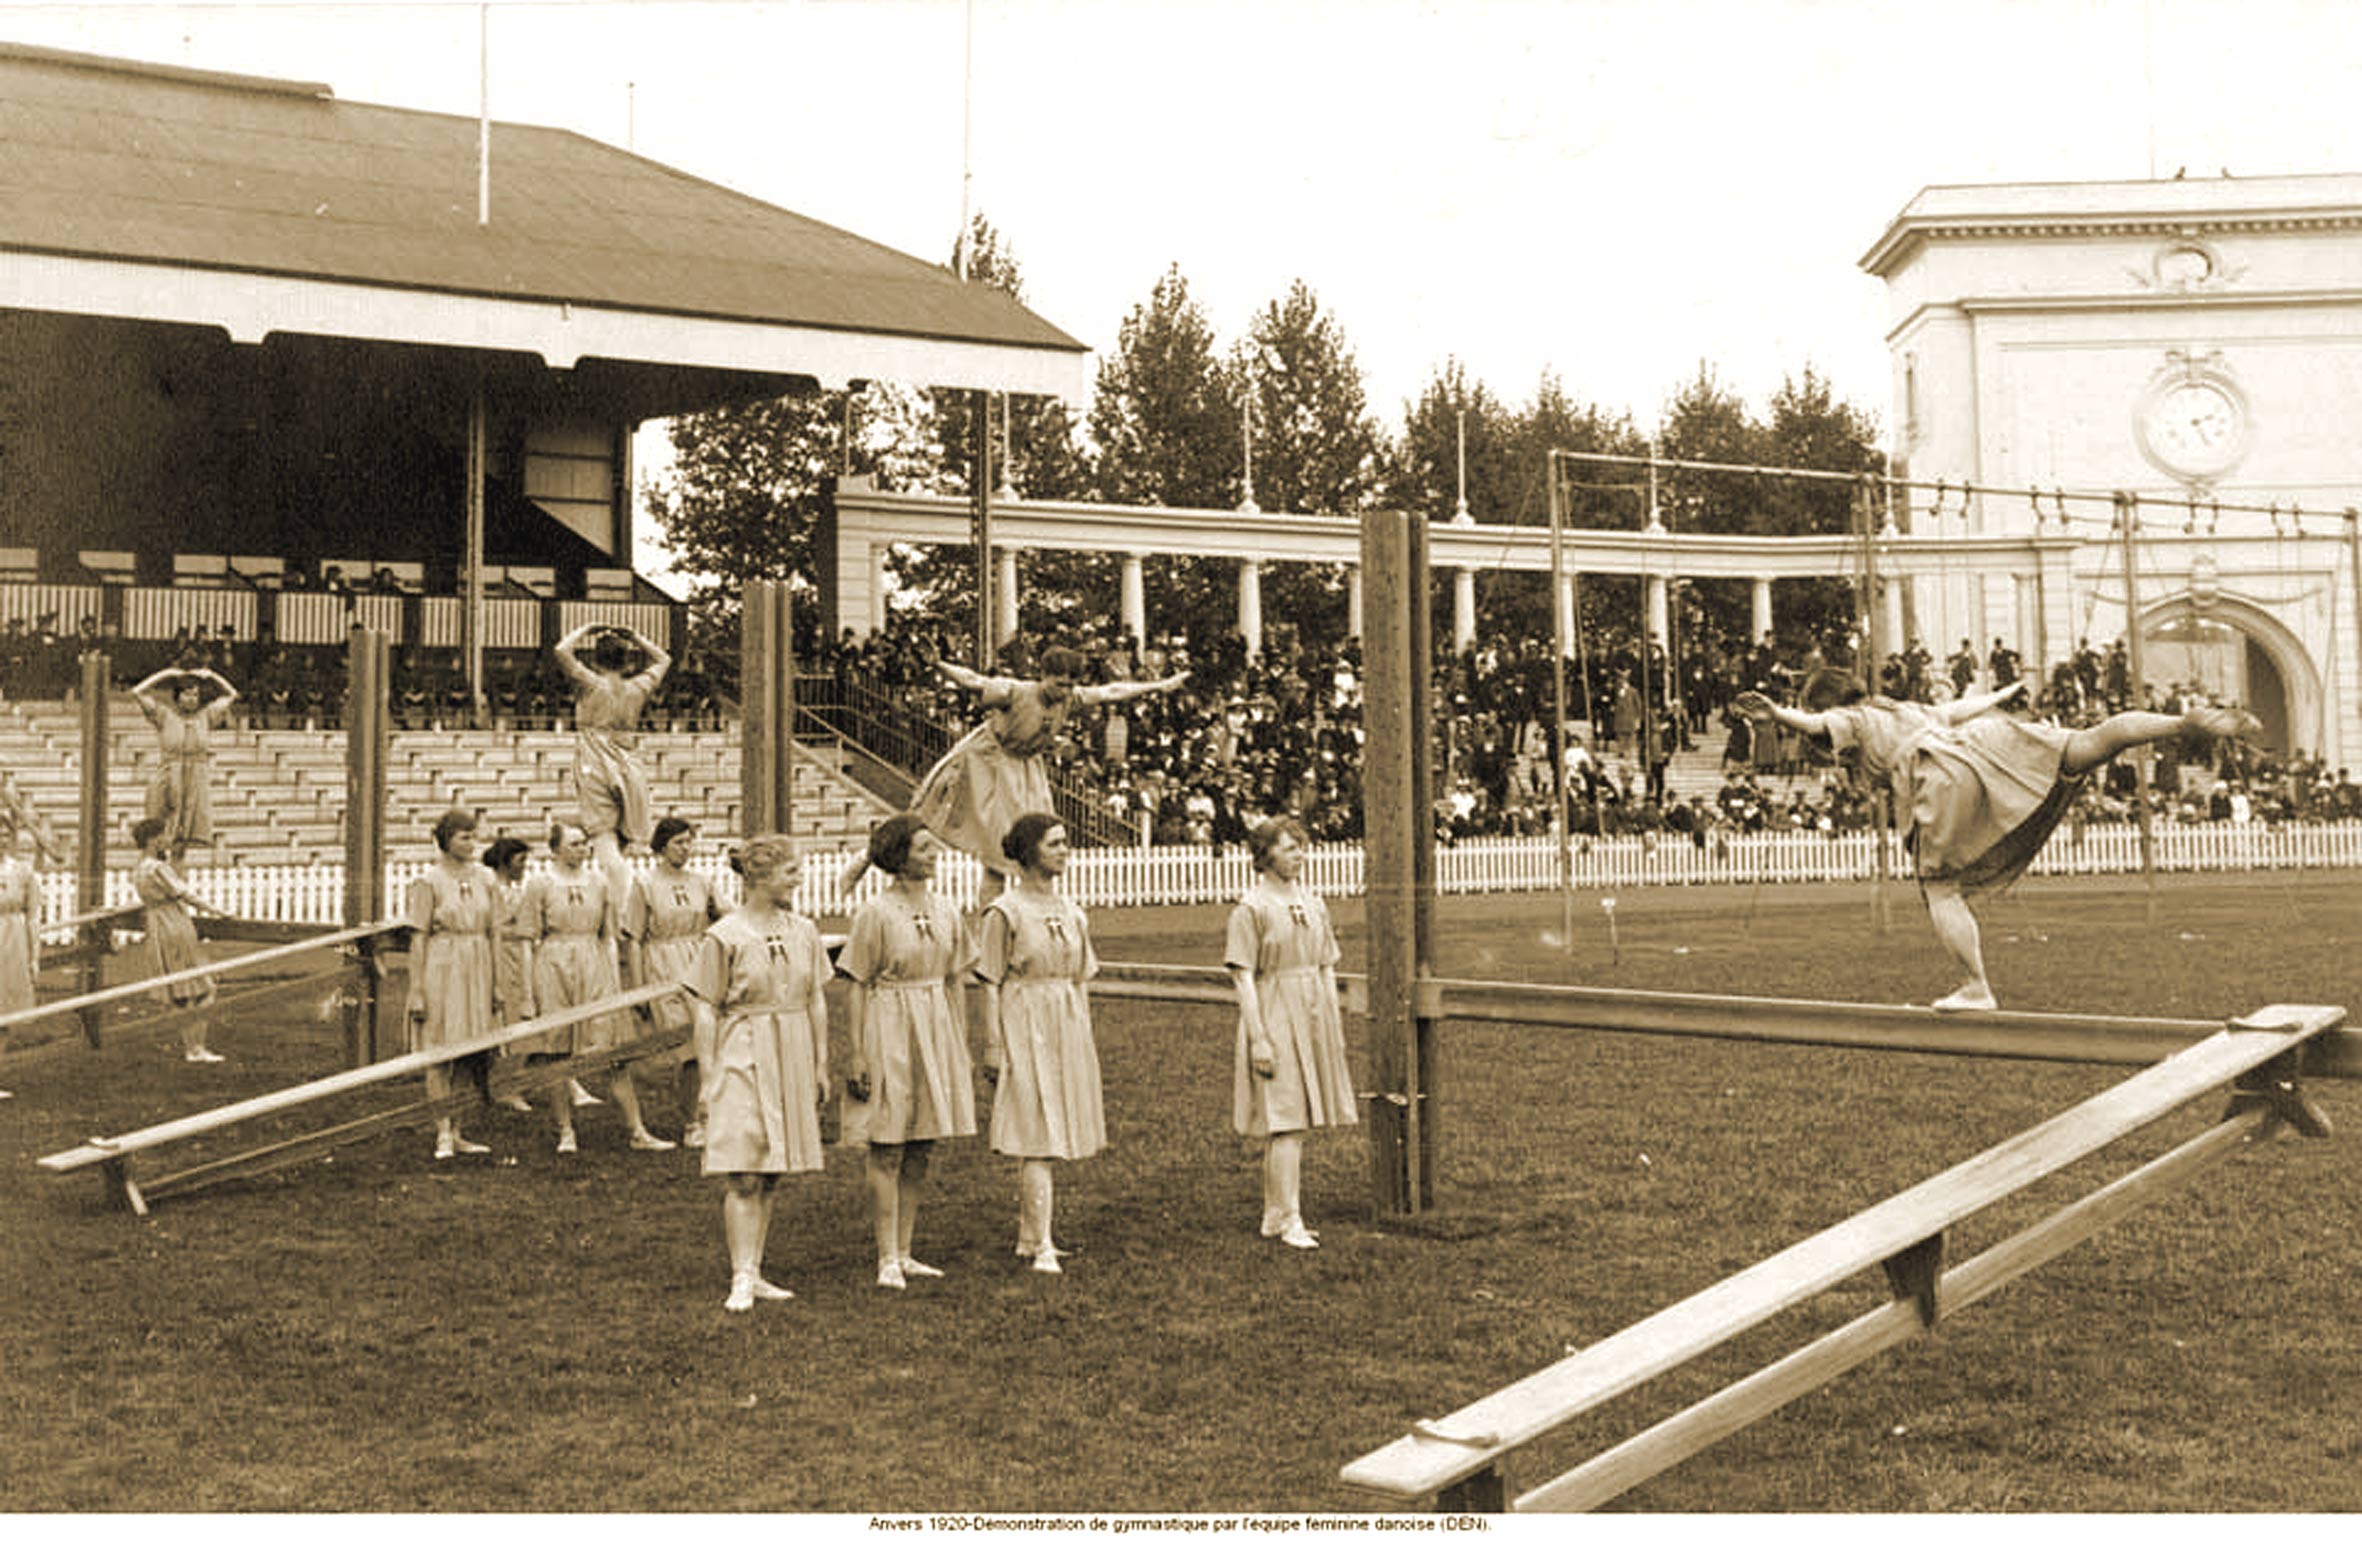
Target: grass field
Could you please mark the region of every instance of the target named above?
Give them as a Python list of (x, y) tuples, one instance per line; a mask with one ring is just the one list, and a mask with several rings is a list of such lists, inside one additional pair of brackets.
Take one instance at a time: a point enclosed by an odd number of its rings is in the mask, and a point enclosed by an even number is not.
[[(308, 1008), (243, 1020), (215, 1040), (236, 1062), (186, 1067), (169, 1034), (55, 1043), (7, 1059), (0, 1117), (0, 1355), (0, 1511), (1380, 1510), (1336, 1479), (1344, 1462), (2114, 1083), (2122, 1070), (1467, 1026), (1446, 1028), (1441, 1207), (1417, 1222), (1372, 1216), (1361, 1135), (1320, 1135), (1307, 1157), (1307, 1211), (1327, 1245), (1302, 1255), (1257, 1239), (1254, 1155), (1226, 1130), (1230, 1026), (1221, 1009), (1105, 1001), (1098, 1006), (1113, 1147), (1060, 1173), (1059, 1238), (1080, 1248), (1063, 1278), (1035, 1277), (1011, 1256), (1014, 1170), (975, 1141), (942, 1149), (917, 1248), (951, 1277), (898, 1296), (875, 1291), (857, 1163), (848, 1152), (785, 1189), (769, 1269), (799, 1300), (729, 1318), (716, 1195), (688, 1155), (629, 1155), (611, 1107), (587, 1115), (582, 1156), (555, 1158), (545, 1116), (482, 1119), (493, 1158), (432, 1164), (426, 1130), (370, 1142), (326, 1163), (165, 1203), (143, 1224), (32, 1162), (83, 1137), (174, 1116), (334, 1067), (337, 1033)], [(2274, 1140), (1996, 1297), (1627, 1497), (1628, 1510), (1861, 1512), (2362, 1511), (2362, 1333), (2356, 1326), (2360, 1085), (2320, 1082), (2313, 1095), (2345, 1131), (2328, 1141)], [(2362, 1006), (2362, 881), (2324, 875), (2167, 880), (2154, 928), (2137, 883), (2032, 882), (1987, 915), (1988, 951), (2005, 1001), (2025, 1008), (2222, 1018), (2277, 1000)], [(1572, 951), (1554, 948), (1555, 898), (1446, 899), (1441, 970), (1452, 975), (1889, 1002), (1927, 999), (1950, 985), (1913, 896), (1899, 891), (1881, 933), (1865, 887), (1620, 893), (1616, 956), (1596, 898), (1585, 898)], [(1512, 1486), (1535, 1481), (1886, 1295), (1865, 1279), (1513, 1460)], [(1218, 960), (1223, 912), (1209, 908), (1098, 914), (1102, 957), (1202, 965)], [(2218, 1097), (1963, 1232), (1956, 1259), (2215, 1118)], [(1338, 904), (1349, 967), (1360, 966), (1358, 905)]]

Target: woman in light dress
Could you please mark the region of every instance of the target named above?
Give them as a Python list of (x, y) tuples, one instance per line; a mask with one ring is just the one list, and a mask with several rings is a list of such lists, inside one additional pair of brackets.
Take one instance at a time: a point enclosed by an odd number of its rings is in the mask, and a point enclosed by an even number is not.
[(772, 834), (751, 840), (738, 855), (747, 895), (741, 907), (697, 935), (682, 979), (693, 1008), (697, 1047), (703, 1055), (704, 1175), (726, 1177), (721, 1219), (732, 1275), (724, 1310), (744, 1313), (758, 1300), (785, 1301), (794, 1293), (764, 1278), (763, 1260), (780, 1180), (787, 1173), (819, 1171), (824, 1157), (818, 1110), (829, 1097), (825, 988), (834, 975), (816, 926), (791, 908), (802, 868), (790, 839)]
[[(39, 966), (39, 922), (42, 896), (38, 875), (32, 865), (18, 856), (19, 829), (13, 817), (0, 814), (0, 1016), (33, 1009), (38, 1002), (35, 983)], [(6, 1053), (13, 1032), (0, 1030), (0, 1056)], [(9, 1099), (12, 1093), (0, 1088), (0, 1100)]]
[[(668, 815), (656, 823), (650, 840), (656, 862), (644, 876), (634, 878), (627, 890), (621, 924), (625, 974), (632, 987), (682, 979), (698, 959), (702, 934), (722, 913), (710, 882), (686, 868), (695, 839), (695, 827), (683, 818)], [(684, 1110), (691, 1118), (681, 1143), (693, 1147), (703, 1145), (702, 1079), (711, 1055), (692, 1041), (692, 1056), (681, 1066)], [(653, 1029), (695, 1031), (690, 997), (684, 992), (665, 996), (644, 1007)]]
[(134, 823), (132, 837), (142, 854), (133, 869), (133, 888), (143, 907), (145, 936), (159, 977), (191, 972), (167, 985), (167, 998), (186, 1013), (181, 1028), (185, 1059), (190, 1062), (219, 1063), (224, 1058), (208, 1046), (209, 1020), (190, 1012), (211, 1004), (215, 996), (215, 980), (197, 970), (205, 963), (190, 910), (222, 916), (220, 910), (191, 893), (175, 868), (179, 849), (166, 818), (151, 816)]
[(2010, 885), (2023, 873), (2063, 816), (2086, 775), (2133, 747), (2180, 735), (2247, 738), (2261, 726), (2251, 713), (2231, 708), (2200, 708), (2178, 715), (2128, 710), (2085, 729), (2009, 716), (2002, 707), (2035, 691), (2030, 681), (1936, 705), (1869, 696), (1851, 673), (1826, 668), (1811, 675), (1799, 694), (1800, 707), (1781, 706), (1760, 692), (1748, 691), (1733, 700), (1733, 710), (1853, 753), (1864, 773), (1890, 783), (1901, 822), (1908, 826), (1916, 871), (1938, 941), (1967, 979), (1932, 1004), (1939, 1011), (1995, 1010), (1970, 898)]
[[(536, 1011), (531, 982), (532, 943), (525, 916), (530, 903), (525, 874), (531, 848), (522, 839), (501, 836), (486, 847), (481, 861), (493, 878), (493, 999), (495, 1018), (504, 1026), (532, 1019)], [(510, 1071), (524, 1059), (504, 1046), (494, 1064), (495, 1072)], [(502, 1104), (512, 1111), (531, 1112), (531, 1105), (524, 1095), (511, 1093)]]
[[(582, 826), (561, 821), (553, 826), (550, 839), (554, 867), (529, 883), (525, 922), (533, 943), (533, 998), (540, 1015), (554, 1015), (568, 1007), (611, 996), (620, 991), (615, 943), (616, 904), (605, 872), (590, 866), (590, 842)], [(630, 1028), (626, 1015), (616, 1013), (588, 1018), (525, 1045), (528, 1055), (550, 1059), (620, 1046)], [(674, 1142), (656, 1137), (645, 1127), (636, 1088), (628, 1070), (616, 1071), (611, 1089), (623, 1117), (632, 1150), (659, 1151), (674, 1149)], [(560, 1154), (575, 1154), (578, 1148), (573, 1119), (574, 1103), (568, 1091), (551, 1089), (559, 1132), (556, 1148)]]
[(996, 1081), (989, 1138), (993, 1151), (1020, 1160), (1017, 1256), (1030, 1258), (1036, 1273), (1060, 1274), (1062, 1253), (1052, 1238), (1053, 1161), (1084, 1159), (1106, 1145), (1101, 1078), (1085, 984), (1098, 970), (1085, 912), (1057, 890), (1070, 853), (1064, 825), (1052, 814), (1035, 812), (1020, 816), (1000, 843), (1001, 852), (1023, 871), (1016, 884), (990, 902), (982, 918), (979, 974), (984, 986), (985, 1072)]
[[(412, 931), (406, 1022), (411, 1052), (430, 1052), (482, 1038), (495, 1028), (497, 906), (495, 877), (476, 859), (474, 815), (456, 808), (440, 816), (433, 829), (437, 860), (408, 890), (405, 915)], [(455, 1065), (438, 1063), (425, 1071), (426, 1092), (437, 1105), (435, 1160), (486, 1153), (489, 1147), (463, 1137), (449, 1108)], [(470, 1055), (481, 1072), (491, 1055)]]
[(910, 1277), (940, 1278), (944, 1271), (912, 1255), (914, 1226), (933, 1145), (940, 1138), (973, 1135), (977, 1129), (962, 993), (976, 963), (970, 936), (958, 906), (932, 892), (940, 845), (914, 814), (890, 816), (871, 832), (865, 864), (893, 877), (888, 887), (854, 912), (837, 966), (852, 982), (848, 1010), (854, 1050), (847, 1082), (848, 1096), (867, 1103), (867, 1171), (880, 1287), (902, 1290)]
[[(582, 825), (590, 841), (591, 850), (619, 908), (627, 885), (624, 850), (648, 840), (651, 820), (648, 782), (637, 752), (639, 719), (672, 665), (671, 658), (661, 647), (634, 629), (585, 622), (563, 636), (551, 650), (575, 691), (576, 763), (573, 777)], [(592, 638), (587, 664), (577, 649), (586, 637)]]
[(1096, 685), (1074, 684), (1086, 665), (1080, 653), (1060, 646), (1043, 653), (1044, 677), (1034, 680), (988, 676), (944, 660), (936, 668), (950, 682), (980, 694), (986, 716), (923, 777), (910, 808), (939, 840), (976, 857), (988, 872), (1004, 883), (1021, 870), (1002, 853), (999, 842), (1020, 814), (1053, 809), (1046, 762), (1070, 717), (1080, 708), (1172, 690), (1187, 682), (1186, 672), (1147, 682), (1122, 681)]
[(1299, 881), (1309, 835), (1292, 815), (1262, 821), (1249, 835), (1250, 852), (1259, 876), (1230, 915), (1225, 955), (1240, 1007), (1234, 1063), (1233, 1126), (1240, 1135), (1264, 1138), (1262, 1235), (1298, 1249), (1316, 1248), (1318, 1239), (1303, 1221), (1300, 1192), (1302, 1153), (1308, 1131), (1357, 1122), (1355, 1092), (1347, 1061), (1334, 973), (1341, 954), (1324, 903)]
[[(174, 847), (211, 844), (210, 780), (212, 734), (215, 718), (237, 698), (236, 687), (210, 667), (186, 669), (168, 668), (157, 671), (132, 688), (132, 694), (160, 737), (160, 764), (146, 791), (144, 818), (163, 820)], [(179, 680), (170, 702), (158, 693), (165, 681)], [(216, 694), (207, 696), (206, 682), (210, 682)]]

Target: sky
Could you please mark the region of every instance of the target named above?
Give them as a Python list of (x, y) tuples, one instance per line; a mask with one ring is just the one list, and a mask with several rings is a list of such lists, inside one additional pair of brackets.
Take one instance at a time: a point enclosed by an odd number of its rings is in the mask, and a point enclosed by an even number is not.
[(1703, 363), (1760, 412), (1784, 378), (1810, 364), (1849, 402), (1891, 425), (1884, 290), (1857, 263), (1911, 197), (1928, 185), (2362, 170), (2362, 4), (2342, 0), (1463, 0), (678, 0), (508, 0), (481, 17), (477, 3), (0, 3), (0, 38), (209, 68), (326, 81), (345, 99), (475, 115), (481, 22), (488, 32), (493, 117), (567, 127), (931, 260), (947, 258), (965, 205), (992, 219), (1018, 260), (1033, 309), (1100, 351), (1175, 264), (1225, 345), (1301, 278), (1337, 320), (1363, 369), (1373, 412), (1392, 428), (1448, 358), (1516, 406), (1551, 372), (1571, 396), (1652, 424)]

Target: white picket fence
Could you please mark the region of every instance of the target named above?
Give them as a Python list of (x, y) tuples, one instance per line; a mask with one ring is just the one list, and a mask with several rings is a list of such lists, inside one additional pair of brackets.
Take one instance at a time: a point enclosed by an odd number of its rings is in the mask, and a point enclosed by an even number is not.
[[(1875, 874), (1875, 839), (1864, 833), (1717, 834), (1702, 848), (1672, 837), (1575, 838), (1572, 859), (1575, 889), (1606, 892), (1631, 887), (1867, 880)], [(1202, 845), (1076, 851), (1065, 882), (1070, 895), (1087, 906), (1169, 905), (1235, 900), (1252, 881), (1252, 867), (1243, 846), (1214, 853)], [(2283, 826), (2255, 823), (2161, 824), (2154, 830), (2158, 869), (2172, 873), (2362, 868), (2362, 821)], [(341, 920), (344, 866), (334, 862), (299, 866), (190, 867), (185, 876), (194, 893), (236, 918), (327, 925)], [(1437, 850), (1438, 887), (1446, 895), (1552, 890), (1559, 884), (1558, 846), (1551, 837), (1471, 839)], [(2139, 872), (2139, 832), (2130, 824), (2059, 830), (2034, 863), (2032, 874), (2105, 875)], [(823, 851), (808, 856), (796, 906), (813, 917), (839, 917), (885, 885), (871, 870), (847, 894), (839, 878), (855, 854)], [(1322, 897), (1348, 898), (1363, 892), (1363, 852), (1359, 843), (1321, 843), (1309, 850), (1304, 879)], [(972, 858), (946, 853), (937, 887), (966, 907), (976, 905), (984, 874)], [(55, 924), (74, 913), (73, 876), (60, 872), (43, 875), (45, 923)], [(432, 864), (422, 857), (389, 862), (385, 913), (398, 915), (408, 886)], [(736, 882), (719, 853), (693, 859), (690, 868), (712, 879), (725, 902), (737, 899)], [(134, 902), (129, 869), (107, 873), (104, 905)], [(1910, 873), (1900, 848), (1890, 848), (1889, 867), (1899, 877)], [(119, 931), (137, 931), (135, 915), (118, 921)], [(60, 943), (67, 933), (52, 929), (44, 939)], [(650, 860), (630, 861), (644, 873)]]

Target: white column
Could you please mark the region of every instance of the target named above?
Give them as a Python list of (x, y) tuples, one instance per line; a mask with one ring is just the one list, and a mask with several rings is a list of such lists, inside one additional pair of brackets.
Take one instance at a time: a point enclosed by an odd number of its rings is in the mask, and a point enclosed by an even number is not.
[(1573, 574), (1561, 574), (1556, 581), (1557, 630), (1559, 639), (1565, 644), (1568, 657), (1580, 660), (1580, 654), (1576, 642), (1575, 579)]
[(1472, 646), (1476, 631), (1476, 605), (1474, 569), (1462, 566), (1454, 569), (1453, 645), (1456, 652), (1465, 652)]
[(1347, 591), (1347, 636), (1358, 640), (1363, 635), (1364, 617), (1364, 599), (1362, 570), (1358, 563), (1349, 563), (1346, 569)]
[(1021, 616), (1017, 551), (1015, 547), (998, 547), (997, 552), (996, 613), (996, 647), (1014, 637), (1020, 629)]
[(1259, 562), (1251, 558), (1240, 561), (1238, 588), (1238, 626), (1250, 658), (1260, 657), (1262, 645), (1262, 617)]
[(888, 547), (879, 543), (868, 546), (867, 584), (868, 620), (858, 624), (858, 630), (871, 631), (883, 630), (887, 624), (888, 601), (887, 566)]
[(1882, 662), (1886, 655), (1899, 652), (1906, 639), (1904, 616), (1904, 587), (1902, 578), (1889, 574), (1880, 579), (1882, 592), (1880, 641), (1874, 645)]
[(1121, 560), (1121, 620), (1126, 633), (1131, 637), (1134, 654), (1144, 651), (1146, 639), (1144, 595), (1144, 565), (1142, 556), (1137, 553), (1126, 553)]
[(1668, 613), (1668, 594), (1667, 579), (1661, 575), (1648, 575), (1645, 580), (1645, 613), (1648, 633), (1660, 647), (1667, 645)]
[(1768, 577), (1757, 577), (1751, 580), (1751, 641), (1760, 643), (1766, 634), (1775, 631), (1772, 579)]

